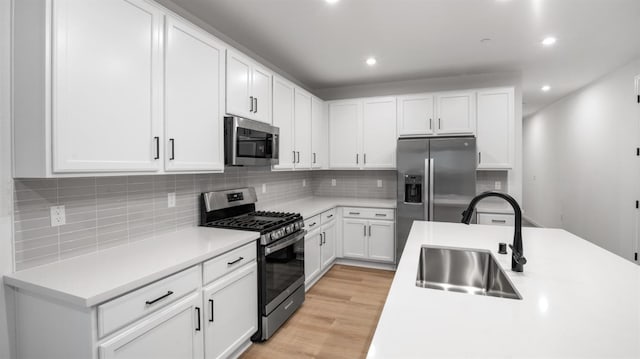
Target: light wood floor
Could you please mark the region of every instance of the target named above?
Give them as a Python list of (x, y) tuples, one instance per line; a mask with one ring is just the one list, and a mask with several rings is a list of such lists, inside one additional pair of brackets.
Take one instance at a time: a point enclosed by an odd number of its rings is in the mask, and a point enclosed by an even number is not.
[(343, 358), (348, 359), (365, 358), (393, 278), (394, 272), (339, 265), (335, 265), (330, 271), (315, 284), (307, 294), (303, 306), (265, 343), (255, 343), (240, 357), (244, 359), (329, 358)]

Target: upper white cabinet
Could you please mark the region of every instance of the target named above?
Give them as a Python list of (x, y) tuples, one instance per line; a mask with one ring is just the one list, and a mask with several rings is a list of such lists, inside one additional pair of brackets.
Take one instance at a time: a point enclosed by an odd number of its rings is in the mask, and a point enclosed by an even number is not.
[(362, 139), (363, 167), (372, 169), (381, 168), (395, 168), (396, 164), (396, 150), (397, 146), (396, 123), (396, 97), (384, 97), (382, 98), (370, 98), (364, 100), (363, 105)]
[(360, 169), (367, 168), (390, 169), (395, 168), (396, 147), (397, 136), (396, 127), (396, 101), (394, 97), (383, 97), (330, 102), (329, 107), (330, 168)]
[[(162, 56), (162, 34), (163, 14), (148, 2), (140, 0), (88, 1), (61, 0), (53, 2), (53, 18), (51, 48), (51, 87), (53, 172), (148, 171), (158, 171), (161, 165), (157, 149), (161, 134)], [(23, 122), (25, 113), (19, 108), (16, 114), (17, 131), (29, 124)], [(29, 47), (27, 34), (19, 32), (15, 43)], [(20, 83), (16, 91), (16, 101), (28, 101)], [(17, 146), (30, 146), (41, 139), (32, 138)], [(28, 5), (18, 5), (16, 11), (27, 10)], [(25, 53), (16, 52), (16, 64)], [(42, 120), (43, 113), (27, 121)], [(27, 81), (27, 78), (17, 78), (15, 83)], [(19, 72), (18, 76), (34, 76), (40, 72), (28, 75)], [(36, 52), (46, 51), (44, 47)], [(21, 71), (19, 64), (15, 71)], [(29, 51), (24, 47), (19, 51)]]
[(296, 156), (294, 148), (294, 102), (295, 86), (291, 83), (277, 76), (273, 76), (273, 125), (279, 128), (279, 165), (274, 165), (274, 169), (293, 169), (295, 164)]
[(471, 134), (475, 133), (476, 123), (476, 114), (475, 93), (471, 91), (465, 92), (457, 92), (436, 94), (436, 99), (437, 123), (434, 125), (436, 134)]
[(478, 169), (512, 169), (515, 147), (514, 146), (514, 123), (515, 119), (514, 106), (514, 88), (499, 88), (495, 89), (480, 90), (477, 94), (477, 135), (478, 157)]
[(308, 93), (298, 88), (295, 89), (294, 108), (294, 148), (296, 153), (295, 167), (302, 169), (310, 169), (312, 164), (313, 157), (311, 152), (312, 132), (312, 96)]
[(272, 92), (271, 81), (272, 73), (247, 57), (231, 50), (227, 50), (226, 77), (226, 113), (234, 115), (264, 122), (271, 123), (271, 112)]
[(311, 154), (312, 158), (311, 160), (312, 168), (317, 169), (321, 169), (328, 168), (328, 138), (329, 128), (326, 103), (317, 97), (312, 97), (312, 102), (311, 106), (312, 110), (312, 132), (311, 144), (312, 146)]
[(398, 136), (413, 136), (430, 135), (434, 134), (434, 118), (435, 113), (434, 96), (431, 94), (421, 94), (417, 95), (409, 95), (397, 97), (398, 111), (397, 119), (398, 123)]
[(165, 154), (165, 167), (167, 171), (183, 171), (224, 170), (223, 136), (225, 53), (224, 45), (210, 35), (195, 27), (167, 16), (165, 42)]

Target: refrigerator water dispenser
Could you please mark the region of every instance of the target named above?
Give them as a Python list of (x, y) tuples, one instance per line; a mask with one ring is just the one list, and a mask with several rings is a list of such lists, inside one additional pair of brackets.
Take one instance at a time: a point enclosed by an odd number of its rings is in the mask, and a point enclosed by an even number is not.
[(405, 175), (405, 194), (404, 203), (422, 203), (422, 191), (423, 177), (420, 175)]

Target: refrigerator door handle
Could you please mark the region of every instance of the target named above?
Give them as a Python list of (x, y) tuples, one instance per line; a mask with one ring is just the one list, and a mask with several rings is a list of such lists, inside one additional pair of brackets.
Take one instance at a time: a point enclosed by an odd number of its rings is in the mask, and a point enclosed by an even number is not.
[(429, 181), (429, 189), (428, 212), (428, 219), (433, 222), (434, 216), (434, 191), (435, 193), (434, 186), (434, 170), (435, 158), (429, 158), (428, 161), (429, 161), (428, 166), (429, 171), (428, 175)]

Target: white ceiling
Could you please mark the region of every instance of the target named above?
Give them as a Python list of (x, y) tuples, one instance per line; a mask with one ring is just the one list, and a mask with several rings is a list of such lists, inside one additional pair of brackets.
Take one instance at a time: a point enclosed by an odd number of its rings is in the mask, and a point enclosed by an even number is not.
[[(422, 78), (516, 71), (522, 72), (525, 115), (530, 113), (585, 85), (617, 67), (640, 55), (640, 0), (342, 0), (330, 5), (324, 0), (173, 0), (176, 4), (286, 72), (311, 89), (319, 89)], [(558, 44), (548, 49), (539, 43), (547, 34), (558, 37)], [(375, 67), (365, 66), (365, 59), (372, 54), (379, 61)], [(540, 91), (542, 84), (551, 84), (552, 90), (545, 94)], [(489, 43), (480, 43), (482, 38), (490, 38)]]

